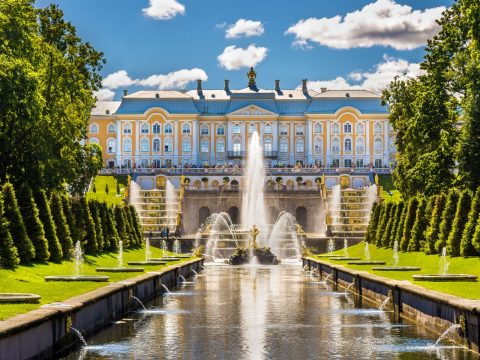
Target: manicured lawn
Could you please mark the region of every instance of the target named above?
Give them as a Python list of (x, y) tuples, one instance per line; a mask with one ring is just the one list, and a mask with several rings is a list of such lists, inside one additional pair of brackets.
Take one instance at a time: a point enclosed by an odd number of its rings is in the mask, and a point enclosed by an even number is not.
[[(127, 177), (123, 175), (118, 176), (96, 176), (94, 180), (96, 191), (94, 194), (93, 189), (93, 183), (87, 195), (87, 199), (93, 199), (97, 200), (101, 202), (106, 202), (111, 205), (118, 205), (122, 203), (124, 198), (124, 194), (125, 188), (127, 184)], [(120, 196), (117, 195), (117, 181), (120, 185)], [(108, 194), (105, 191), (106, 185), (108, 184), (109, 191)]]
[[(74, 271), (74, 261), (65, 261), (61, 264), (38, 264), (30, 266), (22, 266), (13, 271), (0, 269), (0, 292), (13, 292), (34, 293), (42, 296), (41, 303), (37, 304), (0, 304), (0, 321), (18, 314), (27, 312), (37, 308), (44, 304), (66, 300), (71, 297), (90, 291), (103, 286), (108, 286), (107, 282), (102, 283), (78, 282), (45, 282), (44, 276), (53, 275), (72, 275)], [(109, 253), (96, 256), (86, 256), (81, 273), (85, 275), (106, 275), (110, 276), (110, 282), (113, 282), (135, 277), (144, 273), (97, 273), (95, 267), (117, 267), (117, 258), (115, 253)], [(142, 261), (146, 258), (144, 249), (124, 250), (124, 267), (130, 261)], [(175, 262), (170, 262), (165, 265), (153, 266), (144, 267), (146, 272), (160, 269), (166, 266), (184, 261), (182, 260)], [(162, 250), (151, 247), (152, 257), (162, 257)]]
[(401, 200), (401, 195), (399, 191), (396, 188), (393, 182), (392, 175), (388, 174), (380, 174), (378, 175), (379, 181), (379, 185), (383, 187), (383, 191), (382, 195), (385, 200), (389, 202), (397, 202)]
[[(407, 253), (399, 252), (399, 266), (420, 266), (423, 270), (416, 272), (393, 272), (371, 271), (372, 266), (348, 265), (346, 261), (337, 261), (324, 258), (320, 259), (336, 264), (340, 264), (353, 269), (367, 271), (373, 274), (388, 278), (399, 280), (408, 280), (415, 284), (430, 289), (470, 299), (480, 299), (480, 282), (470, 282), (456, 283), (452, 282), (441, 283), (413, 281), (412, 275), (417, 273), (428, 274), (438, 274), (440, 271), (440, 263), (441, 257), (437, 255), (429, 255), (419, 252), (411, 252)], [(478, 275), (480, 280), (480, 257), (467, 258), (457, 257), (455, 258), (447, 258), (450, 263), (448, 273), (461, 273)], [(382, 260), (387, 262), (387, 265), (393, 265), (393, 249), (388, 249), (380, 248), (370, 245), (369, 248), (371, 256), (371, 260)], [(348, 248), (348, 256), (364, 258), (364, 253), (365, 245), (362, 243)], [(343, 255), (343, 249), (333, 253)]]

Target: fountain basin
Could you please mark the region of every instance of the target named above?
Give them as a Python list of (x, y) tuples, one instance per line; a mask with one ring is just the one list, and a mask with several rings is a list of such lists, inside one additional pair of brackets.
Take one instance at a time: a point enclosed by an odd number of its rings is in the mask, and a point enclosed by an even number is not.
[(96, 271), (99, 272), (103, 272), (120, 273), (139, 272), (144, 272), (144, 268), (132, 267), (123, 267), (109, 268), (106, 267), (102, 268), (96, 268)]
[(357, 260), (361, 260), (361, 258), (357, 257), (329, 257), (330, 260), (344, 261)]
[(0, 293), (0, 303), (37, 303), (40, 301), (41, 297), (40, 295), (28, 293)]
[(73, 275), (63, 275), (58, 276), (48, 276), (44, 277), (45, 281), (49, 282), (53, 281), (64, 282), (105, 282), (109, 281), (109, 276), (89, 275), (77, 275), (79, 276)]
[(167, 262), (159, 261), (139, 261), (137, 262), (130, 262), (126, 263), (129, 265), (144, 266), (152, 266), (165, 265), (166, 263)]
[(476, 275), (466, 274), (424, 274), (426, 275), (420, 274), (422, 275), (413, 275), (413, 280), (418, 281), (441, 282), (475, 282), (479, 279)]
[(317, 255), (317, 257), (322, 258), (341, 258), (345, 256), (343, 255), (336, 255), (324, 254), (320, 254), (322, 255)]
[(372, 270), (381, 271), (420, 271), (421, 269), (420, 267), (410, 266), (382, 266), (378, 267), (373, 267)]
[(363, 260), (358, 260), (356, 261), (350, 261), (346, 264), (353, 265), (384, 265), (387, 263), (384, 261), (372, 261), (368, 260), (362, 261)]
[(165, 258), (151, 258), (150, 261), (161, 262), (170, 262), (177, 261), (181, 259), (180, 257), (169, 257)]

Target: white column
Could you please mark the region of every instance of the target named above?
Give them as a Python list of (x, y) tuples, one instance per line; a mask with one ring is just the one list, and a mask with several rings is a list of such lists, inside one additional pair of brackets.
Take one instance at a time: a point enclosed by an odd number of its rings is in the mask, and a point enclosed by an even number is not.
[(324, 165), (330, 165), (331, 161), (331, 125), (330, 120), (326, 120), (325, 124), (326, 128), (326, 164)]
[(278, 128), (279, 124), (277, 119), (276, 121), (272, 123), (272, 133), (273, 137), (272, 146), (272, 151), (278, 151), (278, 139), (279, 135), (278, 132)]
[(291, 122), (289, 127), (290, 127), (289, 131), (290, 147), (290, 162), (291, 164), (294, 163), (295, 159), (295, 127), (293, 122)]
[(369, 166), (369, 165), (372, 161), (371, 162), (370, 143), (370, 122), (371, 121), (367, 120), (365, 122), (365, 130), (366, 146), (366, 150), (365, 148), (366, 154), (366, 162), (365, 166)]
[(120, 121), (117, 121), (116, 135), (116, 164), (117, 166), (121, 166), (122, 156), (122, 121), (118, 120)]
[(226, 143), (227, 149), (227, 151), (231, 152), (233, 147), (233, 141), (232, 137), (233, 135), (233, 131), (232, 126), (233, 126), (231, 122), (227, 122), (226, 131), (226, 139), (227, 145)]
[(173, 163), (174, 165), (178, 165), (179, 146), (178, 145), (180, 137), (179, 135), (179, 131), (178, 120), (175, 120), (173, 123), (173, 133), (174, 131), (173, 138)]
[(216, 154), (215, 134), (215, 124), (212, 122), (211, 121), (210, 128), (210, 133), (211, 139), (210, 144), (211, 142), (210, 149), (210, 164), (213, 165), (215, 164)]
[(137, 168), (140, 164), (140, 124), (139, 120), (135, 120), (135, 161)]
[(312, 123), (310, 119), (306, 119), (306, 164), (308, 164), (311, 162), (312, 162), (312, 132), (311, 127)]
[(240, 123), (241, 134), (242, 138), (242, 148), (241, 150), (242, 152), (246, 152), (246, 139), (248, 136), (248, 126), (247, 122), (242, 122), (244, 123)]
[(198, 149), (198, 139), (199, 135), (198, 126), (199, 125), (197, 120), (193, 120), (192, 133), (192, 157), (190, 162), (196, 164), (198, 163), (197, 159)]
[(389, 125), (388, 120), (385, 120), (384, 123), (384, 138), (385, 138), (383, 143), (384, 145), (384, 165), (389, 165)]
[(263, 147), (264, 141), (264, 122), (262, 121), (260, 121), (260, 134), (259, 132), (260, 138), (260, 142)]

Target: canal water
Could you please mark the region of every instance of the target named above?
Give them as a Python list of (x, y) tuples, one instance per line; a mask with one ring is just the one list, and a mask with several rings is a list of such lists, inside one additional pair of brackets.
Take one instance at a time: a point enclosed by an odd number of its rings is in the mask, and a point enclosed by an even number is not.
[[(394, 322), (391, 314), (372, 308), (355, 306), (352, 295), (330, 288), (301, 269), (301, 264), (264, 267), (233, 267), (225, 265), (210, 265), (196, 278), (168, 294), (164, 294), (146, 305), (147, 311), (138, 310), (87, 341), (89, 345), (66, 357), (69, 359), (272, 359), (478, 359), (477, 355), (448, 341), (439, 346), (433, 346), (438, 336), (422, 327), (403, 322)], [(132, 304), (132, 309), (138, 309), (137, 304)]]

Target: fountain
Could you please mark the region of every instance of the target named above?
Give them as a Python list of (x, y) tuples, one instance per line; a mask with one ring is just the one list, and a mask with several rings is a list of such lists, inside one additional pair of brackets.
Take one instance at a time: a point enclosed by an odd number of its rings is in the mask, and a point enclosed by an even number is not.
[(80, 268), (83, 263), (83, 252), (81, 248), (81, 244), (80, 241), (77, 241), (74, 250), (74, 275), (44, 276), (45, 281), (76, 282), (82, 281), (101, 282), (105, 282), (109, 280), (109, 276), (91, 275), (80, 275)]
[(133, 296), (131, 296), (131, 299), (135, 300), (136, 302), (140, 304), (144, 311), (148, 311), (147, 310), (145, 306), (137, 297)]
[(329, 238), (327, 246), (327, 252), (326, 254), (316, 255), (319, 257), (326, 257), (330, 258), (337, 257), (343, 257), (343, 255), (338, 255), (332, 254), (335, 250), (335, 241), (331, 238)]
[(345, 289), (345, 294), (344, 292), (345, 297), (348, 297), (349, 292), (347, 291), (349, 291), (351, 287), (355, 286), (356, 282), (354, 281), (352, 281)]
[(449, 274), (448, 271), (449, 264), (447, 258), (447, 252), (446, 247), (443, 247), (441, 256), (440, 265), (440, 274), (426, 274), (414, 275), (412, 276), (415, 281), (443, 282), (475, 282), (479, 279), (476, 275), (466, 274)]
[(344, 246), (343, 250), (344, 254), (343, 256), (330, 256), (329, 259), (341, 261), (360, 260), (362, 259), (358, 257), (351, 257), (349, 256), (348, 247), (348, 240), (346, 237), (344, 240)]
[(393, 266), (381, 266), (373, 267), (372, 270), (381, 271), (417, 271), (421, 270), (421, 268), (416, 266), (398, 266), (399, 260), (398, 250), (399, 244), (397, 240), (395, 240), (393, 250)]
[(167, 294), (171, 293), (170, 292), (170, 291), (166, 285), (162, 284), (159, 285), (164, 289)]
[(133, 265), (150, 266), (163, 265), (167, 263), (162, 259), (156, 258), (152, 258), (152, 255), (150, 245), (150, 241), (147, 237), (145, 240), (145, 261), (136, 261), (128, 262), (128, 265)]
[(335, 185), (332, 189), (332, 200), (330, 206), (330, 210), (333, 224), (339, 224), (340, 217), (341, 201), (341, 189), (340, 185)]
[(439, 346), (444, 339), (448, 337), (447, 336), (457, 330), (459, 330), (463, 327), (459, 324), (454, 324), (452, 325), (442, 333), (433, 346), (434, 347), (435, 347)]
[(240, 232), (232, 222), (228, 213), (224, 212), (220, 213), (214, 213), (208, 217), (202, 231), (208, 235), (206, 246), (205, 256), (208, 260), (221, 259), (227, 259), (233, 254), (236, 248), (240, 246), (247, 247), (248, 243), (248, 234), (246, 231)]
[(300, 260), (301, 256), (301, 250), (302, 244), (297, 232), (298, 224), (294, 216), (287, 212), (284, 211), (279, 214), (271, 231), (268, 241), (268, 245), (273, 253), (277, 255), (281, 259), (293, 259)]
[(365, 241), (364, 254), (365, 260), (349, 261), (348, 264), (351, 265), (384, 265), (387, 263), (384, 261), (379, 261), (371, 260), (371, 257), (369, 249), (369, 243)]
[(70, 325), (69, 330), (74, 332), (77, 336), (78, 337), (82, 344), (82, 346), (86, 347), (88, 345), (85, 339), (81, 333), (80, 331), (75, 328), (71, 326)]
[(96, 268), (97, 273), (98, 272), (114, 272), (112, 273), (121, 272), (143, 272), (145, 268), (133, 267), (124, 267), (123, 262), (123, 241), (119, 241), (119, 248), (118, 252), (117, 259), (118, 264), (117, 267), (102, 267)]
[(279, 261), (275, 255), (271, 251), (269, 247), (262, 247), (258, 246), (257, 239), (260, 232), (258, 228), (254, 224), (250, 233), (249, 242), (247, 248), (242, 247), (238, 247), (230, 258), (228, 263), (232, 265), (242, 265), (248, 263), (252, 265), (262, 264), (265, 265), (275, 265), (279, 264)]
[(391, 299), (391, 297), (389, 294), (381, 304), (378, 309), (380, 310), (384, 310), (385, 307)]

